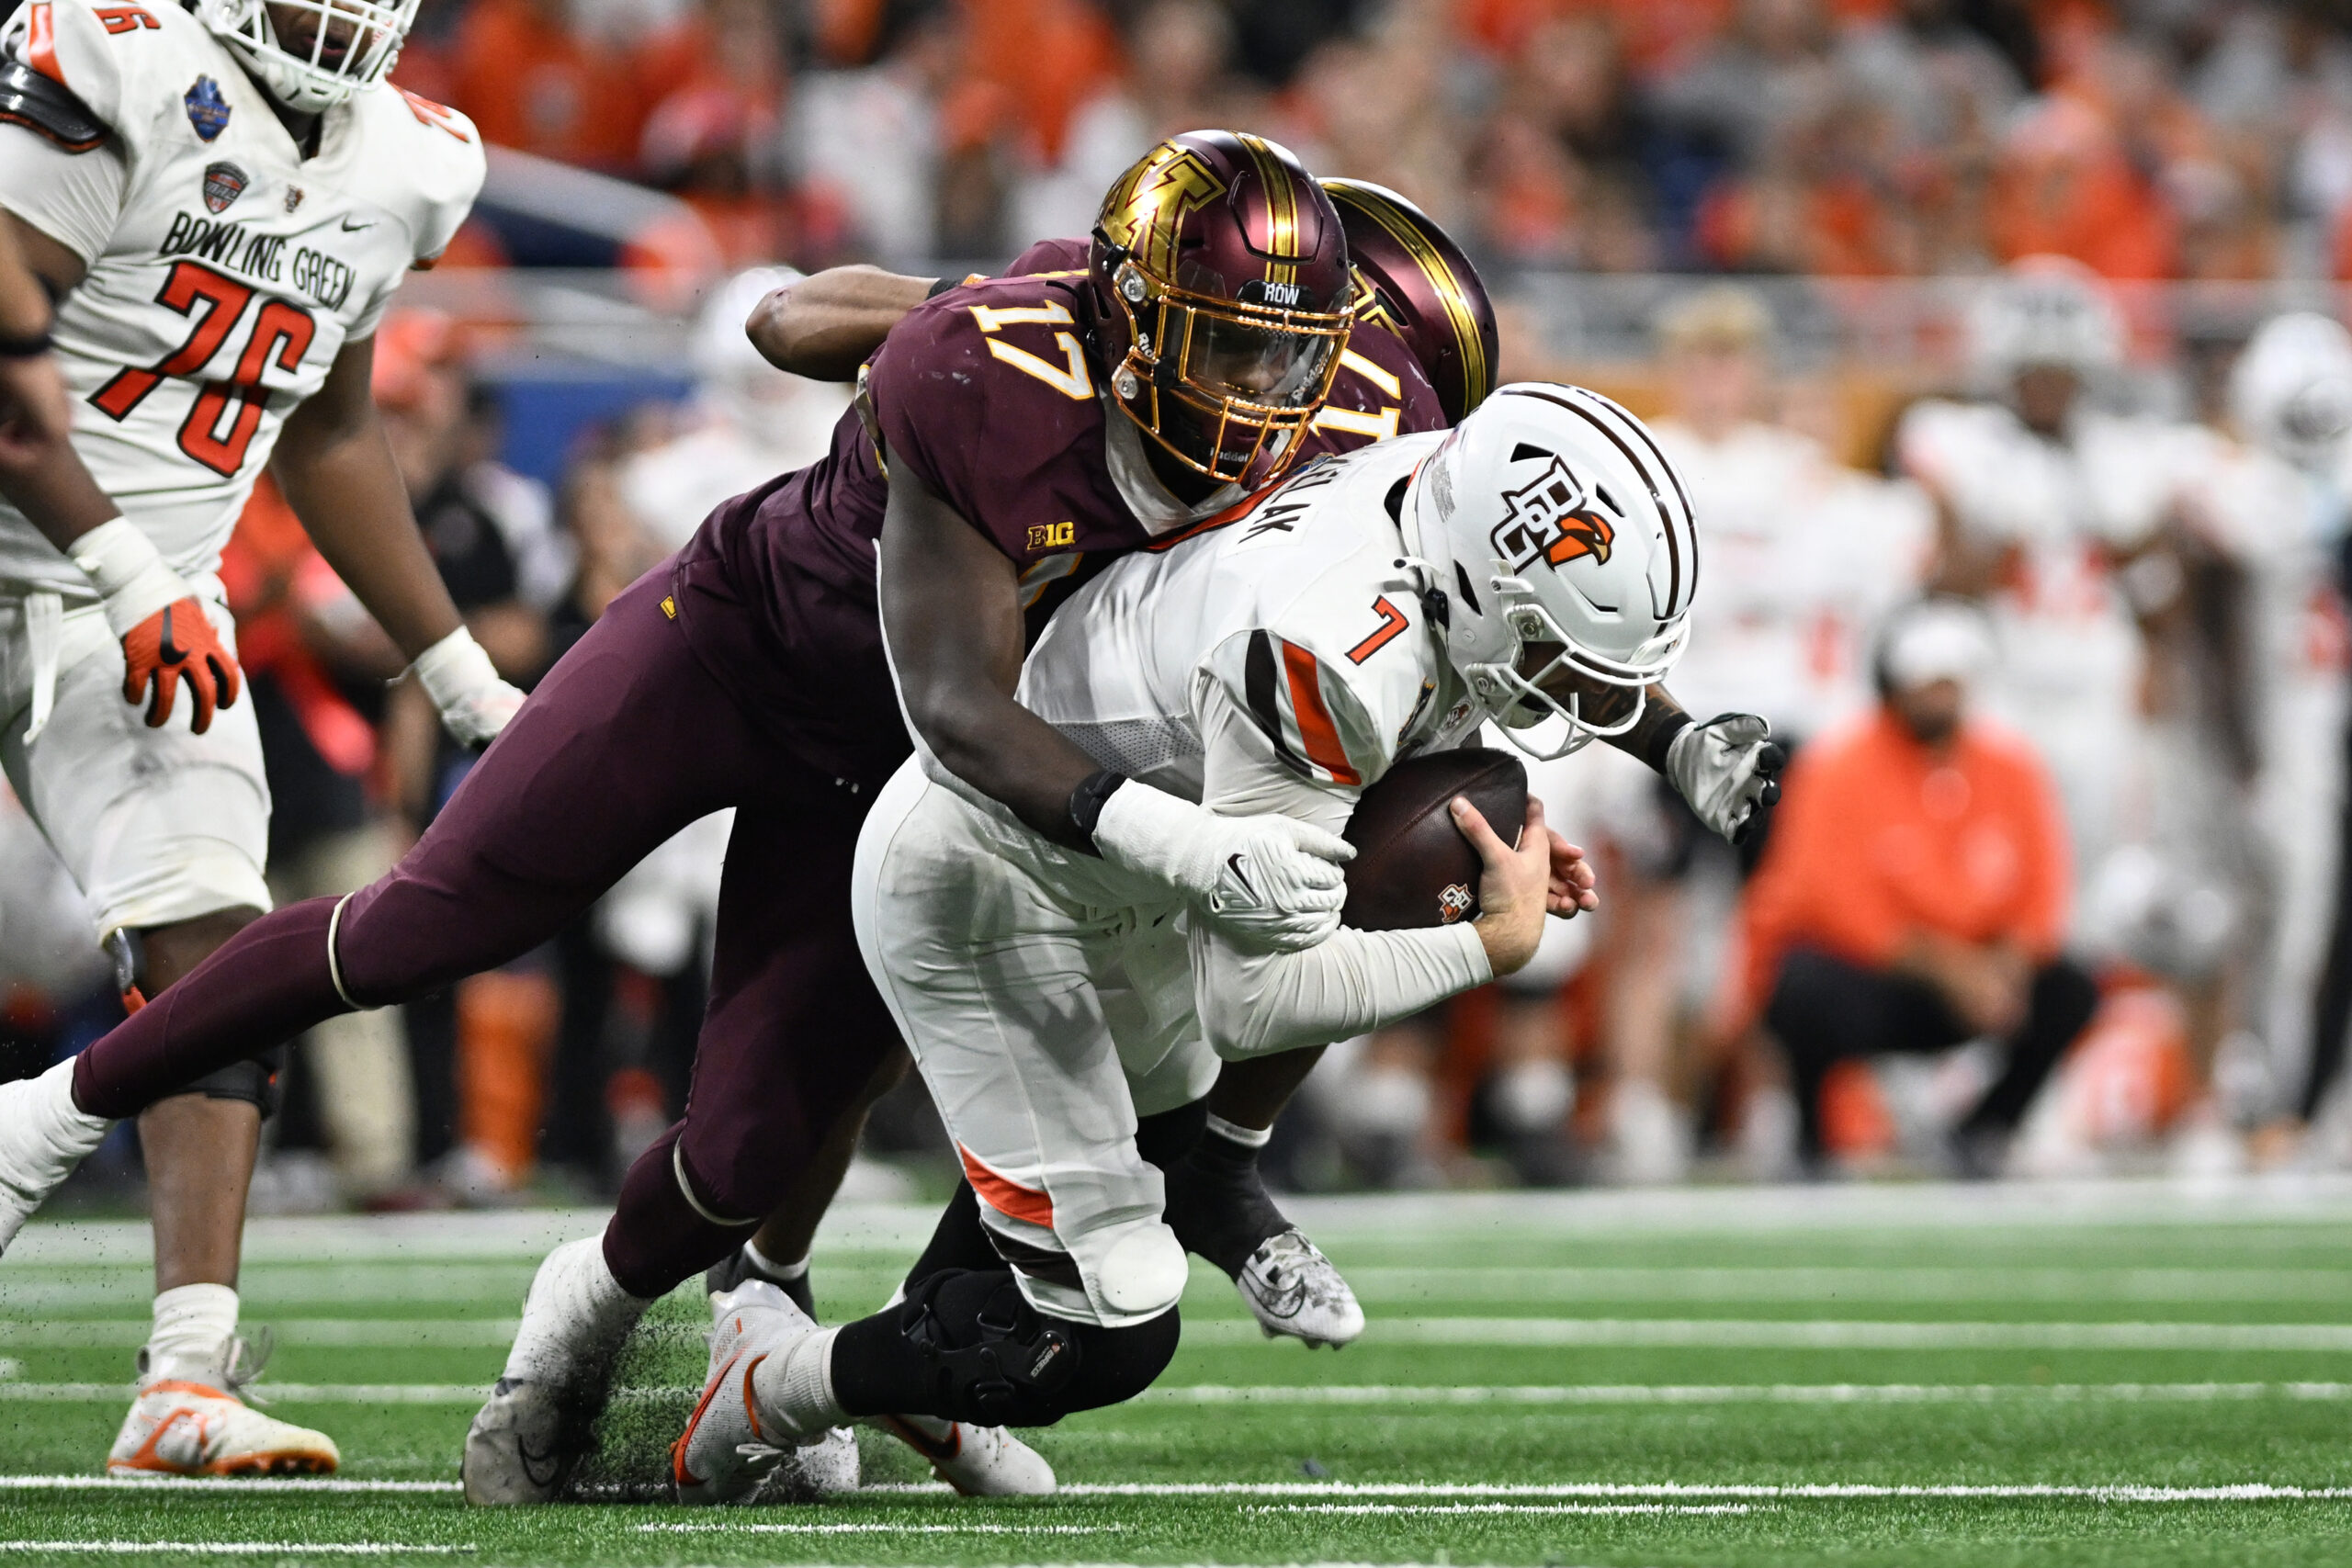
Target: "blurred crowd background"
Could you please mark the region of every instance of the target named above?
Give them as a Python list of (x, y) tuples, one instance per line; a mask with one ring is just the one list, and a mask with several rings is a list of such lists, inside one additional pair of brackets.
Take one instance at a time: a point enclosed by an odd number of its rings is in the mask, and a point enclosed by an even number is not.
[[(490, 187), (442, 266), (413, 279), (379, 338), (376, 393), (442, 573), (501, 671), (527, 686), (628, 582), (682, 544), (715, 502), (820, 455), (845, 393), (770, 370), (740, 331), (752, 302), (800, 269), (867, 260), (933, 276), (998, 267), (1034, 238), (1085, 233), (1105, 186), (1159, 135), (1202, 125), (1246, 126), (1284, 141), (1315, 170), (1391, 185), (1441, 220), (1477, 261), (1500, 306), (1504, 377), (1580, 380), (1651, 418), (1694, 490), (1706, 561), (1690, 650), (1670, 683), (1694, 713), (1760, 712), (1796, 753), (1773, 834), (1736, 851), (1709, 837), (1636, 763), (1598, 746), (1536, 774), (1555, 819), (1600, 861), (1602, 911), (1561, 927), (1528, 976), (1331, 1053), (1276, 1134), (1274, 1173), (1300, 1189), (2323, 1167), (2352, 1165), (2352, 1105), (2336, 1083), (2352, 998), (2342, 842), (2352, 635), (2339, 585), (2352, 491), (2352, 4), (1939, 0), (428, 0), (394, 79), (471, 115), (492, 147)], [(683, 1102), (727, 824), (714, 818), (662, 849), (559, 942), (421, 1005), (337, 1021), (301, 1043), (256, 1194), (261, 1208), (468, 1206), (600, 1195)], [(431, 819), (469, 763), (266, 483), (226, 563), (276, 797), (271, 861), (288, 899), (368, 881)], [(0, 1048), (30, 1071), (120, 1017), (75, 894), (14, 805), (0, 798)], [(877, 1116), (853, 1190), (884, 1194), (950, 1169), (916, 1079)], [(127, 1132), (82, 1180), (135, 1182)]]

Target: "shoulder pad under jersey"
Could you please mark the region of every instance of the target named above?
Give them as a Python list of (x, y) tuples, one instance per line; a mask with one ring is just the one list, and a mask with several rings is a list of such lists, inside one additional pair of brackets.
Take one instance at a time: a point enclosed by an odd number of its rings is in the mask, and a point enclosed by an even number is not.
[(15, 58), (0, 60), (0, 122), (22, 126), (71, 153), (87, 152), (103, 144), (110, 130), (72, 90)]

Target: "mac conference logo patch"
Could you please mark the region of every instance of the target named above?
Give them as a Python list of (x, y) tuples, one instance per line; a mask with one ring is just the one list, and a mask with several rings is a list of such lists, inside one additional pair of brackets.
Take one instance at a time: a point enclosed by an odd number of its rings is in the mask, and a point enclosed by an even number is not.
[(202, 182), (202, 199), (208, 209), (217, 215), (235, 202), (247, 187), (249, 181), (245, 173), (234, 164), (223, 161), (210, 164), (204, 172)]
[(199, 140), (208, 143), (216, 139), (225, 128), (232, 112), (218, 83), (209, 76), (200, 74), (184, 96), (184, 102), (189, 120)]

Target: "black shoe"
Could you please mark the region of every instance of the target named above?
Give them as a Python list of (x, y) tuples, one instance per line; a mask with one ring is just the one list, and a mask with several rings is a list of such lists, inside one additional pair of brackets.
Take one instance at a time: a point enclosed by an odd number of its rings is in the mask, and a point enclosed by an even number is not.
[(1204, 1130), (1192, 1149), (1166, 1172), (1165, 1218), (1186, 1249), (1211, 1261), (1230, 1278), (1238, 1279), (1245, 1266), (1266, 1242), (1294, 1228), (1266, 1190), (1258, 1165), (1259, 1150)]

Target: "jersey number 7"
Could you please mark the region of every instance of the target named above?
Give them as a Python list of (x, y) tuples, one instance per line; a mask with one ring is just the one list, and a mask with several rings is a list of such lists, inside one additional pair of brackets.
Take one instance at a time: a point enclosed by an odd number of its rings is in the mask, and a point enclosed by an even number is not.
[[(263, 299), (255, 314), (254, 331), (228, 382), (206, 382), (198, 390), (177, 435), (181, 451), (223, 477), (238, 473), (270, 396), (261, 378), (270, 366), (290, 374), (297, 371), (315, 335), (316, 322), (309, 312), (277, 299)], [(214, 358), (257, 296), (252, 288), (200, 264), (184, 260), (175, 263), (156, 299), (158, 303), (193, 320), (190, 333), (176, 350), (150, 368), (124, 368), (91, 396), (91, 403), (118, 423), (124, 419), (166, 379), (193, 378)]]

